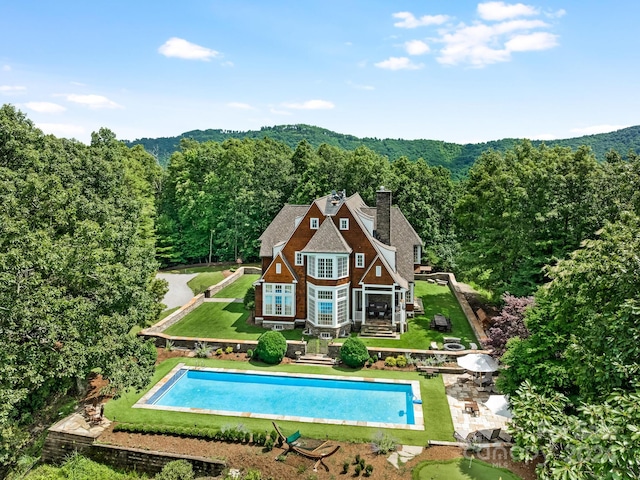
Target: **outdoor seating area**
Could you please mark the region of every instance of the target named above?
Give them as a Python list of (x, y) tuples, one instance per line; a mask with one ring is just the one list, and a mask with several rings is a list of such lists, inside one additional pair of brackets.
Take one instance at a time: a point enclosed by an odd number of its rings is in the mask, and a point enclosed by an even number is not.
[(369, 302), (367, 310), (368, 318), (372, 319), (377, 318), (386, 318), (390, 313), (389, 305), (385, 302)]
[(441, 314), (436, 314), (432, 320), (430, 324), (431, 329), (443, 332), (449, 332), (452, 330), (452, 326), (451, 319)]

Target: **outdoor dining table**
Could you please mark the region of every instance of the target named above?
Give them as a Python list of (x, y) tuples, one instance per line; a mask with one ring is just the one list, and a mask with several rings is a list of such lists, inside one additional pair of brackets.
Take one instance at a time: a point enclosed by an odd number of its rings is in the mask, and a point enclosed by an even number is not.
[(441, 314), (436, 314), (433, 319), (431, 323), (431, 328), (434, 328), (439, 331), (451, 331), (451, 322), (448, 318)]

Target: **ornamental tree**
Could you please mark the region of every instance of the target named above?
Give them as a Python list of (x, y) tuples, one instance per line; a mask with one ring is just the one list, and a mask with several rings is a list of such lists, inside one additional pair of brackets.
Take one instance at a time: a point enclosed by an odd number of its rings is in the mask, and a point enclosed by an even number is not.
[(518, 297), (505, 293), (503, 296), (504, 305), (499, 315), (493, 318), (493, 323), (488, 333), (489, 340), (486, 342), (486, 346), (492, 348), (494, 356), (501, 357), (505, 351), (508, 340), (516, 337), (521, 339), (525, 339), (530, 335), (524, 321), (525, 313), (526, 309), (532, 305), (534, 300), (532, 296), (526, 297)]
[(350, 367), (354, 368), (358, 368), (363, 366), (365, 362), (369, 359), (369, 355), (367, 347), (361, 339), (357, 337), (349, 337), (343, 344), (340, 350), (340, 356), (343, 362)]

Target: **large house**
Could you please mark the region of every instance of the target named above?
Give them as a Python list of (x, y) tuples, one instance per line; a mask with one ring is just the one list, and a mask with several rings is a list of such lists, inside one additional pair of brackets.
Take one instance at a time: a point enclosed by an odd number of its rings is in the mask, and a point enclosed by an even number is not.
[(414, 270), (420, 263), (422, 241), (398, 207), (392, 205), (392, 193), (382, 186), (376, 193), (376, 207), (367, 206), (358, 193), (346, 198), (345, 192), (334, 193), (316, 200), (310, 205), (285, 205), (260, 237), (261, 244), (262, 276), (256, 283), (256, 322), (267, 328), (279, 330), (303, 326), (309, 334), (323, 338), (331, 338), (348, 335), (354, 327), (364, 329), (369, 326), (387, 327), (389, 332), (405, 332), (407, 317), (413, 315), (414, 301)]

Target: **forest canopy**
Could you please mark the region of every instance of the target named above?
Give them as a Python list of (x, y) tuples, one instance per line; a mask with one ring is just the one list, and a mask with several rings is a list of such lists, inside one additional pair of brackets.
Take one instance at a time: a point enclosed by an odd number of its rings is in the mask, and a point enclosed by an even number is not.
[(156, 348), (129, 334), (133, 326), (158, 317), (165, 286), (154, 279), (158, 265), (155, 260), (154, 241), (155, 190), (162, 174), (154, 159), (140, 147), (126, 148), (109, 130), (103, 129), (93, 135), (89, 146), (43, 134), (21, 113), (8, 105), (0, 108), (0, 336), (3, 340), (0, 359), (0, 464), (6, 464), (27, 439), (24, 427), (57, 391), (62, 393), (93, 370), (99, 369), (116, 392), (127, 386), (144, 387), (153, 371)]

